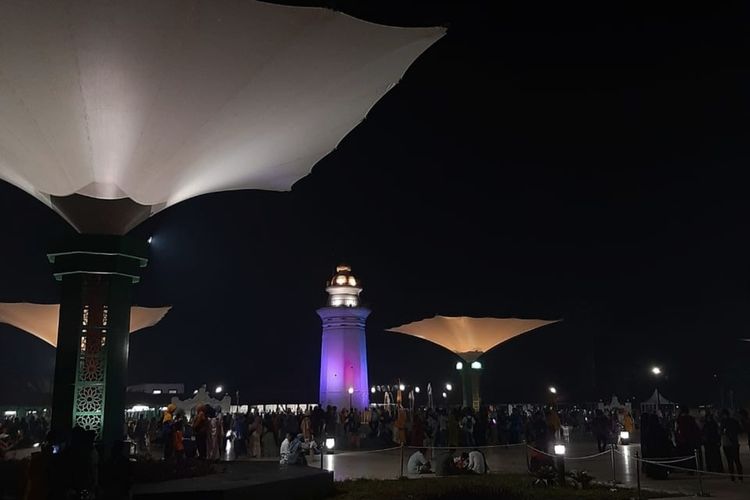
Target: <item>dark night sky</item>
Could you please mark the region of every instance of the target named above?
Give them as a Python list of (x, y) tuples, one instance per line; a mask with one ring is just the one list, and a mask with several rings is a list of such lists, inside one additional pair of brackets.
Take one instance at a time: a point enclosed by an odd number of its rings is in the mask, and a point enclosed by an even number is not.
[[(750, 344), (735, 339), (750, 336), (745, 320), (748, 299), (747, 177), (750, 80), (746, 11), (705, 3), (703, 11), (607, 6), (553, 9), (524, 1), (525, 8), (489, 9), (490, 3), (335, 2), (335, 7), (369, 20), (404, 25), (448, 24), (448, 34), (419, 58), (399, 84), (372, 109), (367, 119), (288, 193), (245, 191), (201, 196), (166, 210), (135, 229), (134, 234), (154, 237), (151, 261), (136, 292), (136, 304), (174, 306), (162, 324), (131, 337), (130, 382), (219, 383), (253, 401), (316, 399), (321, 327), (314, 310), (325, 302), (324, 283), (338, 262), (349, 262), (364, 285), (363, 299), (374, 311), (367, 326), (371, 383), (390, 383), (397, 377), (420, 384), (456, 381), (452, 355), (431, 344), (383, 332), (385, 328), (436, 314), (564, 318), (564, 322), (513, 341), (484, 357), (483, 391), (487, 400), (541, 400), (549, 383), (557, 384), (565, 400), (590, 400), (611, 396), (645, 398), (652, 389), (646, 369), (658, 361), (669, 375), (663, 387), (668, 397), (691, 403), (718, 399), (720, 385), (748, 398)], [(0, 182), (0, 208), (3, 214), (1, 301), (56, 302), (58, 290), (45, 259), (47, 245), (70, 230), (59, 216), (16, 188)], [(27, 386), (42, 387), (53, 371), (54, 349), (5, 325), (0, 325), (0, 402), (18, 399)]]

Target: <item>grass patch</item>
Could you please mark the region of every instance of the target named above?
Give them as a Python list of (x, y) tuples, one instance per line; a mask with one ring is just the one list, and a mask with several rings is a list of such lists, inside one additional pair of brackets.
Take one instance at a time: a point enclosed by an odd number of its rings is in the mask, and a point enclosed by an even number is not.
[[(628, 500), (636, 497), (636, 490), (619, 488), (612, 491), (609, 487), (593, 485), (586, 489), (532, 486), (533, 478), (523, 475), (492, 474), (483, 476), (468, 476), (436, 478), (389, 480), (352, 480), (335, 483), (336, 494), (332, 497), (336, 500), (387, 500), (404, 499), (413, 500), (462, 500), (469, 499), (535, 500), (599, 500)], [(661, 498), (675, 496), (671, 494), (642, 491), (642, 498)]]

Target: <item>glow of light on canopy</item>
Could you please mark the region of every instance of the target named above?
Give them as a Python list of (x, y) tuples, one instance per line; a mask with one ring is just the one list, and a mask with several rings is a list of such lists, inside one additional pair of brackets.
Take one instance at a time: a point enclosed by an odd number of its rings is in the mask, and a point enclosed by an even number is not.
[(387, 329), (391, 332), (408, 335), (432, 342), (453, 352), (466, 362), (470, 363), (476, 361), (480, 356), (494, 347), (525, 333), (561, 320), (546, 320), (511, 318), (476, 318), (463, 316), (459, 317), (438, 316)]
[(283, 6), (257, 1), (215, 0), (201, 2), (181, 0), (102, 2), (91, 0), (37, 0), (32, 7), (25, 2), (3, 2), (0, 26), (0, 124), (13, 124), (0, 129), (0, 177), (60, 211), (65, 210), (51, 198), (76, 194), (103, 200), (130, 199), (147, 208), (145, 216), (189, 198), (207, 193), (238, 189), (288, 190), (362, 121), (370, 109), (404, 74), (417, 57), (445, 33), (444, 28), (399, 28), (366, 22), (329, 9)]

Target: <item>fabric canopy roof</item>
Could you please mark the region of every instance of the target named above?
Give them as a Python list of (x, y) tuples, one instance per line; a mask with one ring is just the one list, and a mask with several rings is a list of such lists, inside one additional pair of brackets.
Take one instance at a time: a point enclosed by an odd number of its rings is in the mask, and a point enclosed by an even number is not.
[[(6, 303), (0, 303), (0, 323), (7, 323), (27, 332), (56, 347), (58, 334), (59, 304)], [(156, 325), (167, 313), (172, 307), (149, 308), (136, 306), (131, 308), (130, 325), (130, 333)]]
[(651, 405), (656, 406), (657, 404), (661, 406), (666, 406), (675, 405), (675, 403), (665, 398), (656, 388), (650, 397), (650, 398), (642, 403), (642, 405)]
[(466, 361), (472, 362), (489, 350), (498, 345), (524, 333), (558, 321), (560, 320), (546, 320), (507, 318), (491, 318), (455, 317), (435, 316), (435, 317), (414, 322), (390, 329), (388, 331), (414, 336), (437, 344), (453, 352)]
[[(0, 178), (20, 187), (61, 212), (76, 227), (77, 222), (55, 198), (77, 195), (109, 200), (128, 198), (146, 208), (138, 221), (127, 220), (130, 227), (157, 210), (204, 193), (244, 188), (287, 190), (364, 118), (370, 108), (398, 81), (415, 59), (446, 32), (441, 28), (401, 28), (376, 25), (325, 9), (282, 6), (247, 0), (40, 0), (32, 2), (0, 0)], [(74, 209), (77, 218), (86, 210)]]

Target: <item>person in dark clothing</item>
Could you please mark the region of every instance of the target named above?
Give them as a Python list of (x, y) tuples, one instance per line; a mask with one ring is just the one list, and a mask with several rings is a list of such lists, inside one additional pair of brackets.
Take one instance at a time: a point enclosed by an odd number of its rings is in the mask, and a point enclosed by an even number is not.
[(725, 409), (722, 412), (721, 428), (722, 438), (722, 446), (727, 463), (731, 480), (735, 482), (735, 467), (741, 481), (742, 481), (743, 470), (739, 455), (739, 435), (742, 431), (740, 424), (737, 420), (730, 415), (729, 411)]
[[(647, 456), (644, 451), (644, 458), (665, 458), (673, 456), (672, 444), (669, 438), (666, 430), (662, 425), (657, 414), (648, 414), (648, 418), (644, 440), (646, 444)], [(650, 477), (654, 479), (667, 479), (669, 471), (665, 466), (648, 463), (644, 463), (644, 472)]]
[(721, 457), (721, 436), (720, 429), (712, 413), (707, 412), (702, 432), (702, 437), (705, 454), (705, 464), (707, 472), (715, 472), (724, 473), (723, 465)]
[[(679, 416), (676, 421), (676, 438), (677, 454), (681, 456), (687, 456), (692, 457), (695, 453), (701, 449), (701, 432), (696, 422), (694, 417), (690, 415), (688, 407), (682, 407)], [(694, 459), (688, 458), (685, 463), (680, 465), (687, 468), (695, 467)], [(702, 463), (701, 455), (698, 453), (699, 459)]]
[(597, 408), (595, 417), (592, 425), (592, 429), (597, 442), (598, 453), (601, 453), (607, 449), (608, 439), (609, 434), (610, 422), (604, 414), (602, 410), (598, 409)]
[(434, 469), (436, 476), (445, 476), (458, 474), (459, 472), (455, 465), (454, 459), (455, 449), (452, 448), (439, 454), (438, 453), (434, 460)]
[(131, 469), (130, 462), (125, 452), (125, 447), (123, 441), (115, 441), (112, 446), (110, 455), (104, 463), (102, 469), (102, 498), (109, 500), (125, 500), (130, 498), (131, 478)]

